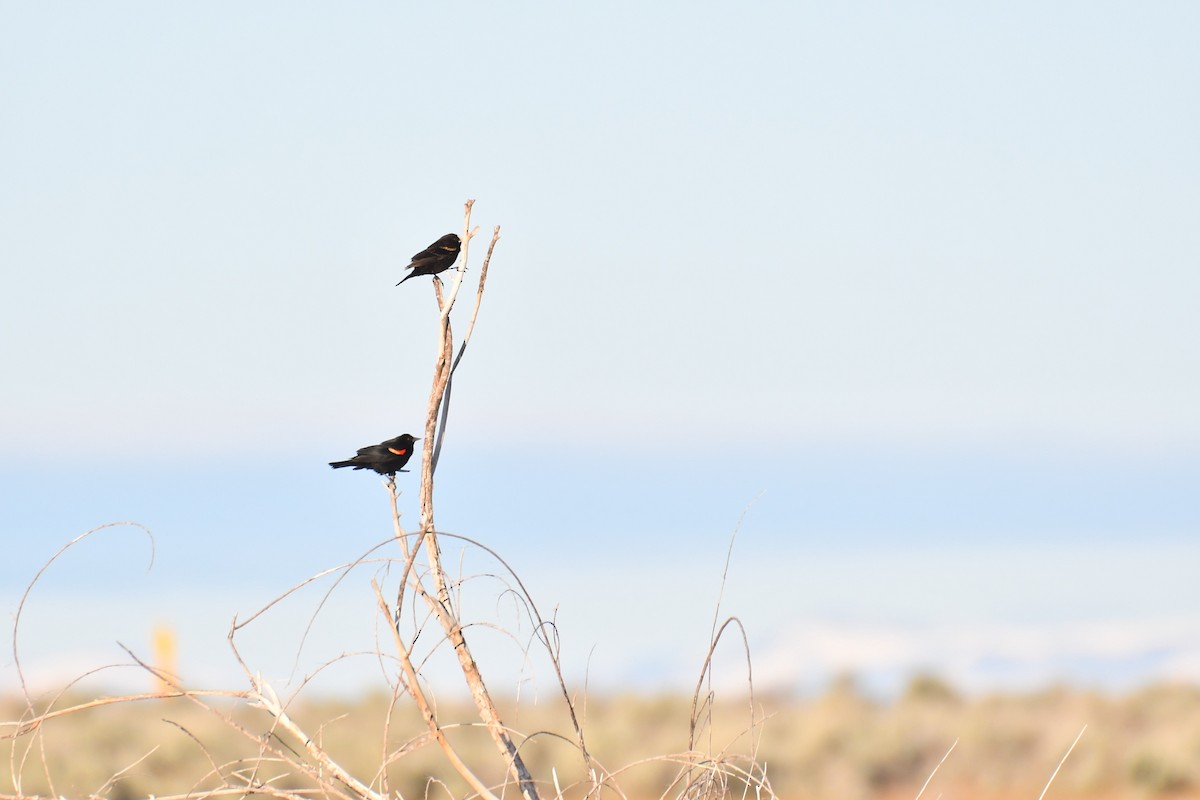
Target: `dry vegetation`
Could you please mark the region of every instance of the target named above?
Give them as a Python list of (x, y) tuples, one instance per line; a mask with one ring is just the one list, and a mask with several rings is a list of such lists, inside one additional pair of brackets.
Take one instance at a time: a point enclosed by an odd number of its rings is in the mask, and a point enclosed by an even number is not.
[[(304, 582), (231, 627), (228, 642), (244, 673), (244, 686), (200, 690), (128, 653), (159, 687), (149, 695), (94, 699), (68, 686), (56, 695), (0, 699), (0, 744), (9, 767), (0, 783), (0, 798), (155, 798), (268, 796), (285, 800), (380, 800), (433, 797), (597, 798), (711, 800), (718, 798), (1033, 797), (1054, 777), (1056, 796), (1200, 795), (1200, 689), (1160, 686), (1122, 698), (1068, 691), (965, 699), (935, 678), (917, 678), (894, 703), (875, 703), (841, 680), (816, 699), (713, 696), (708, 662), (697, 666), (700, 677), (692, 696), (584, 698), (561, 678), (556, 624), (541, 614), (513, 569), (482, 543), (438, 531), (434, 522), (434, 476), (445, 433), (453, 379), (474, 328), (499, 227), (487, 250), (464, 337), (455, 349), (450, 315), (466, 269), (472, 200), (467, 202), (461, 263), (447, 287), (433, 277), (440, 345), (425, 423), (418, 529), (405, 531), (397, 510), (395, 481), (386, 483), (395, 537), (358, 560), (323, 572), (335, 591), (346, 580), (370, 585), (374, 601), (362, 612), (379, 620), (380, 691), (353, 702), (316, 698), (302, 686), (281, 699), (237, 647), (247, 626), (269, 625), (273, 606), (316, 579)], [(496, 588), (518, 617), (520, 657), (551, 676), (552, 692), (520, 703), (484, 680), (489, 669), (475, 661), (467, 631), (503, 628), (495, 619), (466, 617), (463, 593), (475, 590), (473, 578), (447, 574), (440, 549), (448, 540), (489, 560), (482, 582)], [(436, 698), (426, 677), (434, 669), (459, 675), (469, 691), (449, 702)], [(738, 620), (714, 616), (709, 658), (718, 647), (745, 647)], [(13, 652), (22, 687), (20, 624), (23, 599), (14, 623)], [(1076, 750), (1072, 744), (1085, 724), (1089, 734)], [(349, 656), (332, 655), (328, 667)]]
[[(757, 752), (775, 793), (783, 797), (913, 797), (955, 739), (959, 741), (924, 795), (931, 798), (1035, 798), (1082, 724), (1089, 728), (1050, 789), (1053, 797), (1200, 797), (1200, 687), (1160, 685), (1119, 697), (1059, 688), (1033, 693), (964, 699), (937, 679), (916, 678), (903, 696), (889, 703), (873, 702), (844, 680), (816, 698), (759, 698), (766, 718)], [(214, 762), (229, 770), (256, 763), (258, 749), (186, 699), (103, 707), (46, 723), (37, 750), (23, 772), (23, 793), (48, 795), (51, 785), (40, 764), (47, 763), (56, 793), (73, 797), (101, 794), (115, 799), (205, 792), (222, 784), (212, 772)], [(628, 696), (589, 699), (584, 723), (593, 758), (611, 768), (686, 749), (691, 699), (686, 696)], [(370, 778), (380, 770), (390, 697), (378, 694), (355, 701), (304, 701), (291, 714), (303, 728), (317, 732), (330, 754), (353, 774)], [(420, 716), (410, 709), (394, 712), (386, 743), (390, 752), (412, 743), (416, 748), (388, 767), (390, 787), (402, 797), (421, 797), (440, 781), (446, 791), (431, 790), (431, 796), (465, 796), (469, 789), (430, 742)], [(480, 735), (473, 707), (466, 704), (439, 711), (463, 759), (476, 766), (497, 762), (489, 741)], [(574, 775), (581, 769), (577, 751), (552, 737), (536, 737), (521, 747), (526, 763), (535, 775)], [(629, 798), (659, 798), (676, 777), (678, 764), (666, 759), (649, 761), (620, 774), (620, 787)], [(552, 704), (501, 704), (501, 712), (512, 727), (528, 731), (557, 729), (562, 717)], [(727, 700), (714, 706), (711, 733), (713, 742), (732, 743), (748, 725), (746, 700)], [(260, 734), (271, 728), (267, 713), (243, 708), (236, 718)], [(7, 720), (20, 716), (24, 703), (14, 697), (2, 707)], [(4, 743), (6, 760), (26, 747), (11, 740)], [(503, 765), (481, 770), (489, 780), (502, 780)], [(263, 779), (284, 770), (259, 764)], [(298, 789), (304, 783), (292, 778), (279, 786)], [(2, 793), (16, 794), (10, 777)], [(111, 777), (137, 763), (113, 783)]]
[[(474, 331), (499, 230), (496, 226), (478, 272), (478, 286), (462, 339), (455, 343), (451, 316), (467, 270), (473, 201), (467, 201), (458, 265), (444, 285), (439, 274), (432, 277), (438, 349), (425, 419), (419, 489), (420, 516), (415, 530), (406, 530), (398, 512), (395, 474), (386, 481), (394, 536), (358, 559), (309, 578), (230, 627), (228, 643), (245, 679), (242, 686), (197, 689), (128, 650), (131, 661), (153, 677), (157, 690), (149, 695), (86, 700), (70, 696), (74, 683), (48, 698), (32, 697), (21, 662), (21, 615), (42, 574), (68, 549), (110, 524), (85, 533), (66, 545), (38, 572), (18, 607), (13, 630), (14, 665), (23, 693), (0, 726), (0, 741), (10, 742), (10, 797), (90, 796), (227, 797), (262, 795), (288, 800), (312, 797), (369, 800), (436, 795), (496, 798), (519, 795), (525, 798), (630, 796), (624, 784), (631, 771), (662, 775), (663, 793), (702, 800), (742, 786), (762, 798), (774, 796), (752, 756), (753, 736), (734, 751), (693, 748), (692, 739), (707, 730), (704, 670), (691, 708), (687, 753), (654, 756), (648, 765), (610, 769), (589, 748), (574, 696), (562, 677), (554, 619), (544, 617), (512, 568), (481, 542), (439, 531), (435, 523), (434, 480), (449, 417), (452, 384)], [(308, 702), (307, 682), (356, 653), (335, 654), (283, 697), (241, 653), (247, 630), (269, 625), (273, 609), (300, 590), (331, 577), (330, 593), (349, 580), (369, 585), (375, 600), (362, 610), (365, 618), (378, 620), (379, 639), (369, 654), (379, 663), (384, 698), (347, 712)], [(468, 629), (505, 631), (495, 621), (464, 616), (464, 591), (480, 583), (499, 586), (506, 605), (514, 608), (525, 633), (508, 632), (526, 664), (538, 660), (553, 684), (555, 725), (535, 730), (516, 724), (524, 712), (497, 702), (472, 649)], [(482, 574), (454, 577), (443, 564), (442, 548), (447, 539), (482, 556), (490, 564)], [(472, 710), (440, 703), (426, 677), (446, 669), (463, 677)], [(170, 735), (146, 720), (165, 719)], [(88, 772), (92, 763), (102, 763), (101, 774)], [(554, 768), (560, 759), (570, 759), (571, 767)], [(714, 626), (713, 647), (721, 639)]]

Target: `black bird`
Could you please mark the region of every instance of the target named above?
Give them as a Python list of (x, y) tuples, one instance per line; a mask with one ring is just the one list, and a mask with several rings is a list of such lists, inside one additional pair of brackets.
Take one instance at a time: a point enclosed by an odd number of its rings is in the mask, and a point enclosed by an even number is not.
[(413, 256), (410, 264), (405, 269), (414, 270), (397, 284), (397, 286), (410, 278), (420, 275), (433, 275), (443, 272), (451, 267), (457, 259), (461, 245), (460, 237), (454, 233), (450, 233), (443, 236), (426, 248)]
[(330, 466), (334, 468), (352, 467), (356, 470), (361, 469), (371, 469), (382, 475), (394, 476), (396, 472), (401, 470), (412, 456), (414, 442), (419, 440), (409, 434), (405, 434), (376, 445), (361, 448), (353, 458), (343, 461), (330, 462)]

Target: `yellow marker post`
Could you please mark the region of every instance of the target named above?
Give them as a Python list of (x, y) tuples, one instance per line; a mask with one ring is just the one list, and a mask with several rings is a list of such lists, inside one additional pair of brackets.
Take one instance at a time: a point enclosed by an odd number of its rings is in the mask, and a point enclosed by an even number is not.
[(175, 634), (171, 628), (163, 623), (154, 627), (152, 638), (155, 657), (155, 667), (159, 674), (168, 677), (175, 685), (159, 677), (155, 678), (155, 690), (162, 693), (174, 692), (179, 683), (177, 669), (177, 646)]

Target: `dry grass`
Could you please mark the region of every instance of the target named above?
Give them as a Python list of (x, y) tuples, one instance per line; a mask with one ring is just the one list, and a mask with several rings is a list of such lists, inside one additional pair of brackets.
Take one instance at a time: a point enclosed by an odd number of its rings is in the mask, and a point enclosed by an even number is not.
[[(816, 699), (759, 698), (767, 719), (757, 754), (777, 795), (785, 797), (914, 797), (954, 740), (959, 743), (935, 775), (925, 797), (1035, 798), (1083, 724), (1090, 727), (1052, 785), (1050, 797), (1200, 797), (1200, 687), (1159, 685), (1121, 697), (1057, 688), (1030, 694), (962, 698), (937, 680), (918, 678), (903, 697), (884, 705), (864, 697), (843, 681)], [(57, 793), (75, 798), (98, 793), (115, 798), (192, 793), (220, 785), (211, 764), (230, 770), (255, 762), (257, 748), (187, 700), (178, 699), (104, 707), (50, 721), (41, 731), (40, 752), (21, 774), (24, 794), (49, 794), (51, 784), (41, 772), (43, 754)], [(691, 699), (685, 696), (623, 696), (589, 699), (585, 723), (592, 757), (613, 771), (623, 794), (634, 799), (660, 797), (680, 775), (678, 759), (647, 757), (686, 749)], [(380, 694), (355, 701), (307, 701), (294, 707), (291, 714), (305, 730), (318, 731), (323, 747), (349, 771), (367, 781), (381, 769), (384, 725), (390, 698)], [(390, 750), (411, 742), (413, 749), (388, 768), (389, 786), (403, 797), (423, 797), (430, 786), (442, 785), (432, 796), (467, 796), (470, 790), (430, 743), (423, 721), (411, 709), (394, 712), (387, 738)], [(487, 781), (502, 781), (503, 771), (469, 704), (438, 709), (450, 740)], [(555, 772), (566, 785), (582, 767), (577, 750), (552, 735), (524, 740), (521, 751), (532, 774), (543, 778)], [(557, 729), (562, 714), (551, 705), (501, 703), (501, 712), (514, 728), (529, 731)], [(732, 743), (747, 726), (745, 701), (718, 701), (711, 710), (713, 740)], [(271, 718), (264, 712), (242, 707), (235, 715), (239, 722), (263, 733), (271, 728)], [(7, 720), (20, 715), (23, 704), (14, 698), (2, 706)], [(733, 779), (718, 796), (742, 797), (741, 786)], [(5, 759), (25, 746), (11, 740), (3, 743)], [(258, 766), (264, 779), (285, 771), (267, 764)], [(17, 794), (11, 778), (4, 779), (3, 794)], [(103, 793), (112, 776), (137, 762)], [(293, 775), (279, 786), (301, 789)]]

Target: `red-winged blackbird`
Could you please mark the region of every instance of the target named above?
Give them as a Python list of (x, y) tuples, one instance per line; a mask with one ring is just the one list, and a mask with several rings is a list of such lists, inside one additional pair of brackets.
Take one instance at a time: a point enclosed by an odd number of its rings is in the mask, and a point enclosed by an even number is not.
[(453, 233), (441, 237), (424, 250), (415, 254), (411, 262), (405, 269), (414, 270), (397, 284), (397, 286), (411, 278), (420, 275), (434, 275), (449, 269), (457, 259), (461, 245), (460, 237)]
[(418, 440), (408, 433), (375, 445), (360, 448), (352, 459), (342, 461), (330, 462), (330, 466), (334, 468), (352, 467), (356, 470), (361, 469), (371, 469), (382, 475), (392, 476), (403, 468), (412, 456), (414, 442)]

